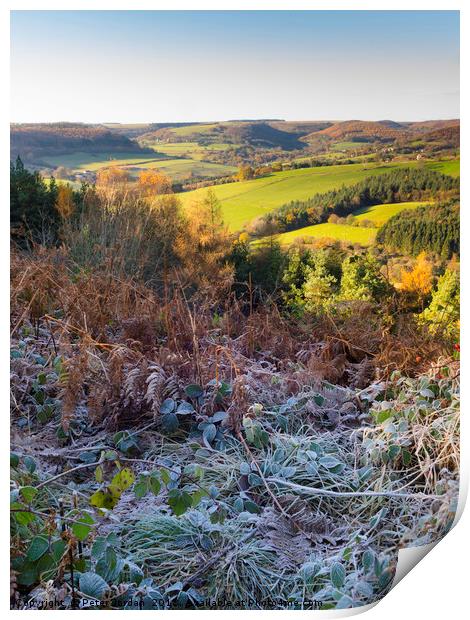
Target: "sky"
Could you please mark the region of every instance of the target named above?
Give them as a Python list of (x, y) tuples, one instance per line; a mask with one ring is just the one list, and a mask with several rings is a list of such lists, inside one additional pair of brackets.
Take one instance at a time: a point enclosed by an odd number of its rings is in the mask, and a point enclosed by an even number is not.
[(459, 117), (459, 13), (454, 11), (68, 11), (12, 11), (11, 16), (11, 122), (47, 122), (62, 121), (138, 123), (270, 118), (292, 120), (421, 120)]

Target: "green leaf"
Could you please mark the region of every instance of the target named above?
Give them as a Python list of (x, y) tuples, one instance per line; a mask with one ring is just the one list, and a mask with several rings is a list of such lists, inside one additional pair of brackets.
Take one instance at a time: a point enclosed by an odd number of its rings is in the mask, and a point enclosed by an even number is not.
[(381, 424), (393, 416), (395, 410), (391, 409), (387, 409), (389, 410), (384, 410), (377, 413), (375, 415), (376, 420), (378, 424)]
[[(27, 525), (32, 522), (36, 520), (36, 516), (30, 512), (24, 511), (12, 512), (15, 521), (20, 525)], [(25, 508), (21, 504), (15, 503), (11, 505), (11, 509)]]
[(176, 414), (172, 413), (167, 413), (169, 414), (162, 415), (162, 420), (161, 418), (162, 426), (164, 432), (171, 434), (175, 432), (179, 427), (179, 423)]
[(159, 472), (160, 474), (161, 479), (165, 485), (168, 485), (171, 480), (170, 474), (167, 469), (162, 468)]
[(20, 488), (20, 493), (23, 499), (27, 504), (31, 503), (34, 498), (37, 494), (37, 489), (31, 486), (25, 486)]
[(31, 562), (38, 560), (48, 549), (49, 545), (47, 539), (41, 536), (37, 536), (32, 539), (30, 544), (26, 553), (26, 559)]
[(188, 594), (184, 591), (180, 591), (178, 595), (177, 594), (176, 604), (177, 608), (181, 609), (185, 608), (188, 601)]
[(325, 402), (325, 398), (321, 395), (320, 394), (316, 394), (313, 398), (314, 402), (319, 406), (323, 406)]
[(64, 540), (59, 539), (52, 542), (51, 547), (52, 555), (56, 563), (58, 563), (61, 559), (66, 549), (66, 544)]
[(411, 463), (412, 459), (412, 455), (408, 450), (402, 449), (402, 457), (403, 463), (406, 467), (407, 466)]
[(296, 471), (296, 467), (292, 466), (286, 466), (281, 468), (279, 472), (279, 476), (280, 476), (287, 479), (291, 478), (295, 475)]
[(18, 466), (19, 462), (19, 456), (15, 453), (11, 452), (13, 453), (10, 453), (10, 466), (15, 468)]
[(389, 445), (388, 452), (389, 458), (392, 460), (396, 458), (400, 453), (401, 451), (401, 447), (397, 445), (391, 445), (390, 447)]
[(91, 530), (91, 526), (95, 523), (93, 519), (88, 513), (83, 513), (74, 519), (78, 522), (73, 523), (71, 528), (74, 535), (78, 540), (83, 541), (87, 537)]
[(289, 421), (287, 417), (281, 414), (280, 414), (276, 416), (276, 420), (278, 425), (281, 429), (282, 430), (286, 432), (288, 428), (288, 423)]
[(104, 460), (112, 461), (117, 459), (118, 457), (117, 452), (114, 450), (108, 450), (104, 452), (103, 455)]
[(169, 491), (168, 498), (168, 502), (173, 511), (176, 516), (179, 516), (185, 513), (187, 509), (191, 507), (192, 503), (192, 498), (190, 494), (185, 491), (181, 491), (180, 489), (173, 489)]
[(92, 558), (96, 559), (102, 556), (105, 552), (108, 546), (108, 542), (105, 537), (100, 536), (95, 539), (92, 547), (91, 554)]
[(137, 499), (142, 499), (149, 491), (149, 477), (147, 476), (143, 476), (141, 475), (138, 482), (135, 484), (134, 488), (134, 492)]
[(84, 594), (91, 597), (96, 599), (101, 600), (105, 593), (108, 589), (108, 585), (104, 579), (96, 573), (90, 572), (85, 572), (80, 575), (79, 582), (79, 590)]
[(245, 500), (244, 505), (246, 511), (253, 514), (257, 514), (261, 513), (261, 508), (254, 502), (250, 500)]
[(358, 471), (359, 480), (362, 482), (367, 481), (365, 480), (369, 479), (373, 472), (373, 468), (369, 466), (365, 466), (361, 468)]
[(154, 473), (150, 475), (149, 480), (149, 487), (150, 489), (154, 495), (158, 495), (161, 489), (161, 482), (158, 476), (158, 474)]
[(318, 473), (318, 467), (316, 463), (314, 462), (309, 462), (306, 466), (306, 471), (311, 475), (312, 475), (316, 476)]
[(37, 467), (35, 460), (30, 456), (25, 456), (24, 459), (24, 464), (26, 468), (30, 473), (34, 473)]
[(37, 568), (38, 576), (44, 578), (49, 572), (48, 576), (52, 576), (50, 573), (55, 570), (56, 566), (56, 562), (51, 554), (44, 554), (37, 563)]
[(192, 507), (196, 507), (204, 497), (206, 497), (210, 494), (204, 489), (199, 489), (193, 493), (192, 496)]
[(117, 557), (115, 552), (112, 548), (108, 548), (104, 557), (100, 558), (96, 565), (95, 569), (96, 573), (102, 577), (107, 583), (118, 583), (120, 580), (121, 574), (125, 567), (125, 563), (123, 559)]
[(343, 586), (345, 579), (346, 573), (343, 565), (338, 562), (334, 562), (331, 568), (330, 573), (330, 579), (332, 583), (335, 587), (339, 589)]
[(185, 388), (185, 392), (189, 398), (197, 398), (203, 395), (204, 391), (202, 387), (200, 385), (194, 384), (190, 384)]
[(37, 582), (38, 578), (37, 569), (36, 563), (24, 562), (18, 575), (17, 578), (18, 583), (25, 586), (30, 586)]

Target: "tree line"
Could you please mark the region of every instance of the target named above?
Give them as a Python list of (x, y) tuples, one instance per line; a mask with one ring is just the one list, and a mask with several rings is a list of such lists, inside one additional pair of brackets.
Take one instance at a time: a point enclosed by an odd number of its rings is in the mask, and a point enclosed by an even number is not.
[(460, 180), (431, 170), (406, 168), (393, 170), (387, 173), (376, 176), (371, 176), (351, 186), (344, 186), (339, 189), (316, 195), (306, 200), (292, 201), (284, 205), (277, 210), (264, 216), (259, 224), (260, 234), (266, 231), (279, 232), (284, 232), (327, 221), (328, 217), (332, 214), (344, 217), (363, 207), (375, 205), (409, 201), (413, 200), (444, 199), (459, 193)]
[(444, 259), (448, 259), (454, 254), (460, 255), (460, 227), (459, 204), (456, 200), (446, 203), (403, 211), (390, 219), (379, 229), (376, 240), (390, 249), (398, 250), (406, 254), (415, 256), (424, 251), (439, 254)]

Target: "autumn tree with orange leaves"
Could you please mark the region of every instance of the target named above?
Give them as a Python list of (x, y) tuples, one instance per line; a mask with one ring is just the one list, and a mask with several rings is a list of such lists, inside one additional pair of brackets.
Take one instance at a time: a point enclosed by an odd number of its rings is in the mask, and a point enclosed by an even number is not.
[(180, 237), (176, 248), (183, 266), (182, 273), (187, 284), (192, 284), (214, 294), (230, 285), (232, 281), (233, 270), (227, 263), (226, 258), (231, 248), (231, 237), (228, 230), (223, 221), (220, 203), (213, 190), (209, 189), (204, 199), (194, 203), (186, 209), (186, 223), (184, 235)]
[(422, 252), (417, 258), (414, 266), (412, 270), (402, 270), (401, 275), (401, 281), (398, 287), (404, 292), (409, 294), (412, 298), (416, 299), (421, 306), (424, 307), (424, 303), (427, 297), (430, 293), (432, 289), (434, 280), (433, 271), (433, 266), (426, 253)]
[(138, 188), (141, 194), (146, 197), (151, 197), (157, 195), (172, 193), (172, 181), (168, 176), (156, 170), (142, 170), (139, 175), (138, 182)]
[(105, 187), (114, 187), (121, 186), (127, 183), (130, 179), (129, 172), (123, 169), (116, 166), (110, 166), (112, 167), (104, 168), (100, 169), (97, 173), (97, 185)]
[(58, 189), (56, 204), (56, 208), (59, 213), (63, 219), (69, 218), (72, 214), (75, 208), (73, 197), (73, 191), (70, 185), (59, 184)]

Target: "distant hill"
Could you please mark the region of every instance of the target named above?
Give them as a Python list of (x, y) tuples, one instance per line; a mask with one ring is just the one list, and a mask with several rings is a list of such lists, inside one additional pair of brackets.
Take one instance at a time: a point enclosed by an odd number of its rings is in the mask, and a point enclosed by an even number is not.
[(450, 120), (435, 120), (404, 123), (408, 129), (415, 133), (423, 133), (439, 129), (456, 126), (460, 127), (460, 119), (452, 119)]
[(446, 146), (456, 148), (460, 146), (460, 124), (451, 126), (444, 127), (425, 133), (421, 138), (421, 140), (427, 143), (434, 143), (443, 144)]
[[(313, 142), (325, 137), (333, 142), (341, 141), (362, 142), (380, 142), (389, 143), (399, 140), (405, 140), (422, 139), (433, 132), (442, 131), (442, 137), (450, 138), (449, 130), (452, 131), (452, 142), (456, 145), (456, 138), (461, 122), (457, 119), (452, 120), (438, 120), (418, 122), (398, 122), (390, 120), (374, 121), (367, 121), (355, 120), (332, 123), (328, 126), (310, 133), (301, 139), (306, 142)], [(436, 133), (435, 138), (440, 136)]]
[(303, 139), (308, 142), (320, 136), (325, 136), (334, 140), (365, 142), (376, 141), (392, 141), (400, 137), (401, 133), (406, 130), (402, 125), (388, 121), (378, 121), (380, 122), (352, 120), (335, 123), (328, 127), (308, 135)]
[(253, 152), (259, 151), (258, 155), (271, 151), (271, 158), (277, 154), (272, 150), (291, 151), (314, 150), (320, 148), (321, 152), (335, 149), (335, 144), (344, 142), (363, 144), (383, 143), (404, 146), (409, 153), (428, 146), (434, 152), (444, 149), (459, 148), (459, 119), (410, 122), (397, 122), (392, 120), (370, 121), (357, 120), (339, 121), (286, 121), (273, 119), (263, 120), (188, 123), (184, 122), (152, 123), (109, 123), (92, 125), (83, 123), (11, 124), (11, 157), (21, 156), (26, 164), (42, 166), (46, 157), (78, 153), (104, 153), (108, 154), (131, 153), (138, 155), (155, 152), (146, 146), (155, 148), (157, 143), (194, 143), (204, 149), (217, 145), (217, 157), (212, 153), (215, 163), (237, 165), (237, 161), (227, 147), (234, 146), (237, 150), (237, 157), (253, 158)]
[(323, 129), (330, 127), (333, 123), (330, 121), (270, 121), (268, 124), (272, 127), (285, 132), (297, 134), (299, 136), (305, 136), (313, 132), (317, 132)]
[(76, 123), (55, 123), (51, 124), (13, 124), (10, 129), (10, 151), (12, 160), (19, 155), (25, 162), (40, 162), (42, 157), (49, 155), (58, 155), (80, 151), (93, 153), (110, 152), (125, 152), (148, 153), (147, 149), (142, 149), (138, 144), (127, 137), (111, 131), (103, 127)]
[(259, 146), (267, 148), (278, 147), (289, 150), (303, 147), (303, 144), (299, 142), (296, 134), (276, 128), (272, 124), (262, 123), (244, 123), (237, 125), (231, 125), (225, 128), (224, 134), (234, 143), (247, 143), (254, 146)]
[(284, 123), (280, 121), (267, 122), (259, 121), (228, 121), (217, 123), (200, 123), (188, 125), (168, 125), (140, 136), (140, 140), (147, 143), (153, 139), (158, 140), (175, 142), (182, 141), (193, 141), (205, 144), (215, 143), (244, 144), (266, 148), (274, 148), (279, 147), (286, 150), (301, 148), (305, 146), (297, 139), (303, 132), (297, 133), (279, 129)]

